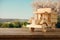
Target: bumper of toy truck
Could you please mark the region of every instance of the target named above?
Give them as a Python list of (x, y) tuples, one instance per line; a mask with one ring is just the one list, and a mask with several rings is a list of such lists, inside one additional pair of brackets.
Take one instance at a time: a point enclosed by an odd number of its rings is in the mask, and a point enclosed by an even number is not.
[(28, 28), (42, 28), (42, 25), (27, 25)]

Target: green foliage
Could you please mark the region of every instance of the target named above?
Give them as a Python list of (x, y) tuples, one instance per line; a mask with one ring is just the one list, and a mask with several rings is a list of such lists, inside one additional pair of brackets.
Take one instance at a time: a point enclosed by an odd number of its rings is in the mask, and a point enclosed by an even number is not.
[(8, 23), (3, 23), (1, 26), (1, 28), (9, 28), (9, 27)]
[(12, 28), (21, 28), (22, 26), (20, 22), (13, 22), (9, 24), (9, 27)]
[(57, 28), (60, 28), (60, 16), (58, 16), (58, 21), (56, 25)]
[(2, 25), (2, 23), (0, 23), (0, 28)]
[(29, 23), (25, 22), (22, 24), (26, 26), (26, 25)]
[(26, 22), (22, 22), (22, 27), (26, 27), (28, 23)]
[(9, 25), (9, 28), (13, 28), (14, 26), (11, 22)]
[(60, 16), (58, 16), (58, 21), (60, 24)]
[(25, 22), (15, 21), (11, 22), (8, 22), (0, 23), (0, 28), (19, 28), (23, 27), (23, 24), (25, 26), (29, 23)]

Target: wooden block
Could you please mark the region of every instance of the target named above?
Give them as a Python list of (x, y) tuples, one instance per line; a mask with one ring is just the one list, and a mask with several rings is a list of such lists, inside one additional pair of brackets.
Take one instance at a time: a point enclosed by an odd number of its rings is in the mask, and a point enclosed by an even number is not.
[(57, 22), (57, 19), (51, 19), (51, 22)]

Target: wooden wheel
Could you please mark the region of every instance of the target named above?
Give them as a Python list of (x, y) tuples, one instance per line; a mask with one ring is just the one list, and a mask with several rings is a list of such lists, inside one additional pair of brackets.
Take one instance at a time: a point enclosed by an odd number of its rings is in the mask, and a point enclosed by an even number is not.
[(36, 28), (31, 28), (31, 32), (34, 32), (34, 29)]
[(43, 28), (42, 32), (46, 32), (48, 30), (44, 29)]
[(47, 25), (45, 24), (43, 24), (42, 28), (42, 32), (46, 32), (47, 31), (46, 28)]
[(56, 28), (55, 29), (55, 24), (52, 24), (52, 29), (55, 30)]

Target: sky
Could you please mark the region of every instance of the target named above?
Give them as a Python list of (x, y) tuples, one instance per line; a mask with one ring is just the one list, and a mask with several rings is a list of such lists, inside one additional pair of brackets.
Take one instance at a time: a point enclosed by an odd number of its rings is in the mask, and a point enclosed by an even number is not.
[(29, 19), (33, 14), (32, 10), (33, 12), (32, 7), (32, 5), (31, 4), (33, 0), (0, 0), (0, 18), (9, 18), (14, 19), (12, 18), (16, 19), (14, 18), (21, 19)]
[(32, 0), (0, 0), (0, 18), (9, 18), (14, 19), (12, 18), (16, 19), (14, 18), (21, 19), (29, 19), (32, 15), (32, 8), (31, 4)]

